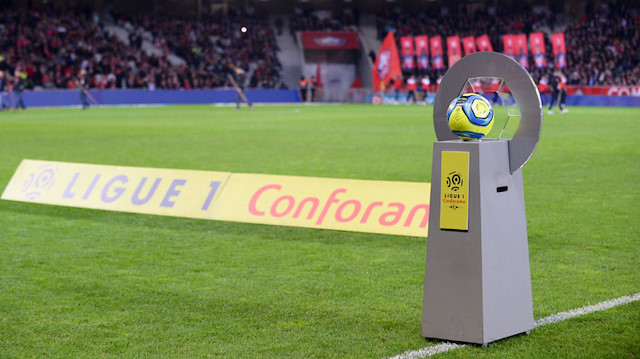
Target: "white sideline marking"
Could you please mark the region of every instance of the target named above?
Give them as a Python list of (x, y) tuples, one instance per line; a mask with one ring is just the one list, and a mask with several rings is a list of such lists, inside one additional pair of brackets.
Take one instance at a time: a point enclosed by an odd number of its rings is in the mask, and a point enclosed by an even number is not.
[[(640, 300), (640, 292), (629, 296), (625, 296), (609, 300), (593, 305), (586, 306), (555, 314), (535, 320), (535, 327), (556, 323), (576, 317), (599, 311), (610, 309), (614, 307)], [(467, 346), (467, 344), (458, 344), (446, 342), (414, 351), (410, 351), (388, 358), (389, 359), (419, 359), (432, 356), (441, 353)]]
[(629, 296), (625, 296), (609, 300), (596, 304), (555, 314), (536, 320), (535, 327), (537, 327), (562, 321), (575, 317), (599, 311), (610, 309), (617, 306), (640, 300), (640, 292)]
[(451, 350), (467, 346), (466, 344), (457, 344), (446, 342), (437, 345), (424, 348), (420, 349), (416, 351), (410, 351), (388, 358), (391, 359), (416, 359), (423, 358)]

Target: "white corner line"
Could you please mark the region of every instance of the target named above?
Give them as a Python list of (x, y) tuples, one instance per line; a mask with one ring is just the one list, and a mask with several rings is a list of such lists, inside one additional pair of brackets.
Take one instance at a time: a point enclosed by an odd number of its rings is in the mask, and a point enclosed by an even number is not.
[[(592, 313), (609, 309), (636, 301), (640, 301), (640, 292), (631, 295), (620, 297), (602, 302), (594, 305), (590, 305), (564, 312), (557, 313), (546, 317), (541, 318), (535, 321), (535, 328), (550, 324), (556, 323), (576, 317)], [(386, 359), (419, 359), (432, 356), (441, 353), (467, 346), (467, 344), (458, 344), (446, 342), (436, 345), (427, 347), (414, 351), (409, 351)]]

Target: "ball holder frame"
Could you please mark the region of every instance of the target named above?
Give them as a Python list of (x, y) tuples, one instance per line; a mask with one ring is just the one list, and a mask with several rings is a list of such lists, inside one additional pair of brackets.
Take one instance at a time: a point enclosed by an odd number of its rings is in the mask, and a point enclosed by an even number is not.
[[(421, 336), (429, 338), (488, 345), (492, 341), (531, 331), (534, 325), (522, 168), (532, 155), (539, 141), (542, 123), (542, 107), (539, 93), (527, 71), (514, 60), (503, 54), (491, 52), (478, 52), (464, 57), (453, 65), (443, 77), (434, 101), (434, 127), (438, 141), (434, 143), (432, 169), (431, 204), (427, 245)], [(510, 90), (521, 113), (520, 123), (511, 140), (499, 139), (461, 141), (448, 128), (446, 114), (450, 102), (462, 93), (469, 79), (479, 77), (502, 78)]]

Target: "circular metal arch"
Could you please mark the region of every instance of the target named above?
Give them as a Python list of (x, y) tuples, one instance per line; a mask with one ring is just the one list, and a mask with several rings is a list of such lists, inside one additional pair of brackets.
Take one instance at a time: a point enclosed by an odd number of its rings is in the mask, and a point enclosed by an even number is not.
[(456, 140), (457, 136), (452, 133), (447, 124), (446, 117), (448, 106), (453, 99), (460, 95), (469, 78), (480, 77), (491, 77), (502, 78), (513, 96), (520, 111), (521, 117), (519, 125), (512, 139), (508, 141), (510, 166), (511, 174), (519, 169), (529, 160), (535, 149), (540, 137), (542, 125), (542, 107), (540, 95), (535, 84), (527, 71), (518, 62), (503, 54), (494, 52), (477, 52), (464, 57), (453, 65), (445, 74), (438, 88), (434, 101), (434, 110), (433, 117), (436, 136), (439, 141), (450, 140)]

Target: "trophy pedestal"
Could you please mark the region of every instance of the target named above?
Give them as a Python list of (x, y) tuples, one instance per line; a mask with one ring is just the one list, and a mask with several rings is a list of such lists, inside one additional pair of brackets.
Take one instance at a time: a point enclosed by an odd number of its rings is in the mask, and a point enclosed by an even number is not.
[[(524, 195), (521, 168), (511, 174), (509, 162), (509, 142), (505, 140), (464, 141), (454, 140), (435, 142), (433, 156), (431, 197), (421, 333), (423, 337), (470, 343), (483, 344), (532, 330), (534, 326)], [(467, 212), (467, 230), (441, 228), (449, 226), (440, 217), (449, 210), (451, 201), (444, 201), (447, 190), (447, 176), (454, 172), (442, 160), (446, 153), (468, 153), (467, 200), (465, 204)]]

